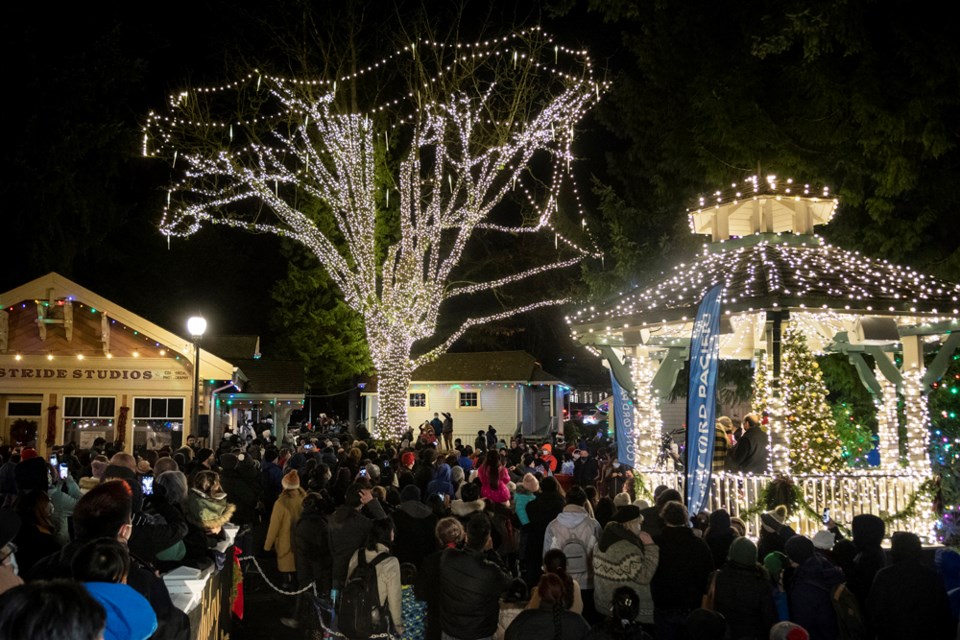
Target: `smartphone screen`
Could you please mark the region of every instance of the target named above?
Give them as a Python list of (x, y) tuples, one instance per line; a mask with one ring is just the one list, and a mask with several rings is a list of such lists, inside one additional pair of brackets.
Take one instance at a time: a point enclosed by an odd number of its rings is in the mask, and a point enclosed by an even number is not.
[(385, 468), (389, 468), (390, 467), (390, 463), (389, 461), (385, 461), (384, 460), (383, 465)]
[(366, 477), (367, 473), (366, 469), (365, 468), (361, 468), (359, 472), (359, 476)]
[(68, 478), (69, 474), (68, 465), (65, 463), (61, 463), (59, 466), (59, 470), (60, 478), (64, 480)]
[(51, 455), (49, 459), (51, 465), (55, 467), (58, 465), (58, 457), (55, 455)]
[(823, 514), (823, 521), (825, 524), (829, 522), (830, 518), (830, 510), (829, 508), (825, 508)]
[(141, 476), (141, 484), (144, 495), (151, 495), (153, 492), (154, 476), (151, 475)]

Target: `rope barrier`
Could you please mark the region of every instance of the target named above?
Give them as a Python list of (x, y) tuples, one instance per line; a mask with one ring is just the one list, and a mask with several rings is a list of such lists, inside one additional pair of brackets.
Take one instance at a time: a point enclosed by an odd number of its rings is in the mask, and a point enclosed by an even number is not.
[[(267, 585), (271, 587), (276, 592), (286, 596), (296, 596), (312, 590), (314, 595), (317, 596), (316, 589), (316, 583), (312, 582), (304, 588), (297, 591), (286, 591), (274, 585), (266, 575), (257, 560), (255, 556), (242, 556), (237, 559), (240, 561), (251, 561), (256, 569)], [(336, 630), (330, 628), (325, 625), (321, 616), (317, 615), (318, 622), (326, 637), (342, 638), (346, 640), (350, 640), (348, 637)], [(398, 640), (400, 637), (387, 632), (374, 634), (367, 637), (371, 640), (379, 639), (388, 640)]]
[(275, 591), (283, 595), (290, 596), (294, 596), (299, 595), (313, 589), (315, 597), (317, 595), (315, 588), (315, 582), (312, 582), (304, 588), (297, 591), (286, 591), (274, 585), (266, 575), (255, 557), (251, 555), (252, 556), (243, 556), (237, 559), (243, 561), (245, 560), (252, 561), (259, 574), (267, 584), (270, 587)]

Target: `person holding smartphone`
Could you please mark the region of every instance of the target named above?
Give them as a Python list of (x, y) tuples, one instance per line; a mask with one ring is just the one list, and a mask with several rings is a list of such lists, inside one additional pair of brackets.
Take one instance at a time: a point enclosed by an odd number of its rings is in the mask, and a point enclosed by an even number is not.
[(81, 495), (80, 488), (71, 476), (66, 461), (55, 466), (49, 465), (49, 476), (51, 481), (48, 493), (53, 509), (52, 518), (57, 528), (56, 535), (57, 541), (64, 546), (70, 542), (71, 538), (69, 528), (69, 522), (72, 517), (75, 506)]

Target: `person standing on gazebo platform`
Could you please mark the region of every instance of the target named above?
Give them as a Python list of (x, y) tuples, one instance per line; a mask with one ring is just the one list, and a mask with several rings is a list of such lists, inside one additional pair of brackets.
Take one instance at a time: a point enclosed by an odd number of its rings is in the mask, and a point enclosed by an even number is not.
[(767, 470), (769, 436), (760, 427), (760, 422), (757, 414), (748, 414), (743, 421), (744, 433), (727, 455), (732, 458), (735, 470), (743, 473), (764, 474)]

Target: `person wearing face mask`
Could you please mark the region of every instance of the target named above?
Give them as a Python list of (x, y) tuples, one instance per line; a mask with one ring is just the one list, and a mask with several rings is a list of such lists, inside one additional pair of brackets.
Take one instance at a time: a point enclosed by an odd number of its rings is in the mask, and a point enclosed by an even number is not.
[(604, 495), (610, 496), (614, 496), (623, 491), (628, 478), (627, 471), (621, 464), (615, 455), (605, 467), (603, 477), (603, 483)]
[(541, 458), (546, 466), (548, 467), (551, 474), (556, 473), (558, 465), (558, 461), (552, 452), (552, 445), (549, 443), (544, 443), (541, 448)]
[(15, 554), (16, 550), (13, 540), (19, 531), (21, 523), (19, 516), (11, 509), (2, 509), (0, 513), (0, 595), (10, 589), (23, 584), (23, 580), (19, 576), (19, 572)]

